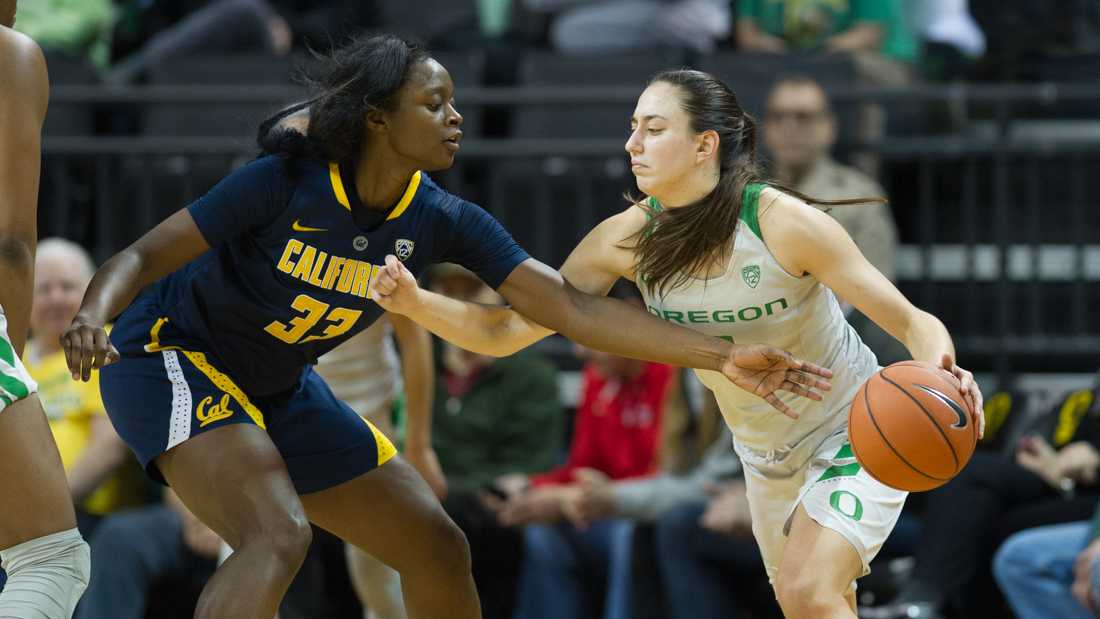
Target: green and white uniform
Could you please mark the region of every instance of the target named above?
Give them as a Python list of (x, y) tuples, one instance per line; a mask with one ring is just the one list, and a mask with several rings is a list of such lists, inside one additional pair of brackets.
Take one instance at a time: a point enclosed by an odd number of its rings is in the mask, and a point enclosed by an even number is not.
[[(762, 184), (750, 184), (746, 189), (731, 260), (724, 273), (707, 279), (693, 279), (659, 299), (640, 285), (648, 310), (659, 317), (711, 335), (746, 344), (766, 344), (833, 371), (832, 387), (819, 402), (785, 393), (779, 397), (800, 416), (796, 421), (778, 412), (762, 399), (735, 386), (718, 371), (695, 370), (701, 381), (714, 392), (724, 418), (734, 435), (734, 446), (744, 465), (753, 528), (770, 579), (776, 576), (794, 510), (801, 502), (810, 516), (821, 525), (837, 531), (852, 543), (867, 567), (895, 525), (907, 494), (873, 480), (857, 463), (847, 443), (848, 408), (858, 389), (878, 369), (877, 359), (848, 324), (832, 291), (809, 275), (797, 277), (786, 272), (763, 243), (757, 217)], [(660, 207), (651, 197), (650, 205)]]
[(13, 403), (24, 398), (38, 390), (37, 383), (32, 379), (15, 352), (7, 332), (7, 321), (2, 308), (0, 308), (0, 412)]

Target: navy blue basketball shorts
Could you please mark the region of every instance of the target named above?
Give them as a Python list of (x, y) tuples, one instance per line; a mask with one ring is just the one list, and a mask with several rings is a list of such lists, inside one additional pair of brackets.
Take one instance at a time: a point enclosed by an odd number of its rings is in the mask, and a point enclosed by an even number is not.
[(116, 430), (154, 480), (166, 483), (156, 465), (156, 457), (193, 437), (229, 424), (248, 423), (266, 430), (286, 464), (298, 494), (321, 491), (348, 481), (382, 465), (396, 454), (395, 446), (378, 430), (335, 396), (320, 376), (307, 366), (295, 387), (275, 396), (251, 397), (238, 387), (224, 369), (224, 365), (197, 340), (175, 329), (148, 298), (139, 298), (122, 316), (111, 332), (111, 340), (121, 354), (121, 360), (101, 370), (101, 392), (105, 408)]

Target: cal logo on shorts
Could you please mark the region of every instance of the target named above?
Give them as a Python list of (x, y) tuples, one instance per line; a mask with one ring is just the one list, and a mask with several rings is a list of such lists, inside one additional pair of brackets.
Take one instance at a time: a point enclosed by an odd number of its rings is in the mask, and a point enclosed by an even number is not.
[(219, 402), (215, 404), (213, 396), (208, 396), (202, 399), (196, 408), (195, 415), (199, 423), (199, 427), (203, 427), (211, 423), (231, 417), (235, 412), (230, 407), (230, 394), (223, 394)]

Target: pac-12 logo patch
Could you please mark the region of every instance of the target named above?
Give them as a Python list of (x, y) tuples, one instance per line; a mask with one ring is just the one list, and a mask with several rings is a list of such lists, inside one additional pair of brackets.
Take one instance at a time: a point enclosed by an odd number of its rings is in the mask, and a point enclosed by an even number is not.
[(368, 245), (368, 240), (366, 236), (359, 235), (361, 236), (356, 236), (353, 240), (353, 245), (354, 249), (358, 251), (362, 251), (366, 249)]
[(398, 239), (395, 243), (395, 252), (399, 260), (406, 261), (412, 254), (415, 246), (415, 242), (405, 239)]
[(750, 265), (743, 268), (741, 272), (744, 282), (751, 288), (755, 289), (759, 285), (761, 274), (759, 265)]

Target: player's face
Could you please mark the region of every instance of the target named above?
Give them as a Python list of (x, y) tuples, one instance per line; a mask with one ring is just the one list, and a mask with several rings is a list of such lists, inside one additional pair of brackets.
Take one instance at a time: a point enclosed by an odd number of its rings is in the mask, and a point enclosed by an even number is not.
[(779, 166), (805, 167), (825, 156), (836, 140), (836, 129), (835, 122), (828, 108), (825, 94), (817, 85), (806, 83), (787, 83), (779, 86), (772, 94), (767, 104), (763, 126), (763, 139), (771, 153), (775, 164)]
[(658, 82), (649, 86), (640, 96), (631, 120), (631, 132), (625, 147), (630, 156), (631, 169), (635, 177), (639, 189), (646, 194), (658, 197), (666, 195), (694, 171), (700, 162), (697, 156), (700, 138), (691, 128), (690, 117), (680, 107), (681, 92), (678, 87), (664, 82)]
[(0, 0), (0, 25), (11, 27), (14, 25), (16, 12), (16, 0)]
[(57, 252), (38, 256), (35, 270), (35, 284), (31, 318), (31, 328), (36, 336), (57, 339), (68, 327), (80, 307), (83, 295), (90, 276), (74, 257), (64, 252)]
[(462, 135), (459, 127), (463, 119), (453, 105), (454, 86), (449, 74), (443, 66), (432, 58), (414, 66), (405, 85), (399, 94), (399, 102), (396, 111), (386, 113), (389, 144), (395, 152), (415, 162), (418, 168), (429, 171), (449, 168), (453, 163)]

